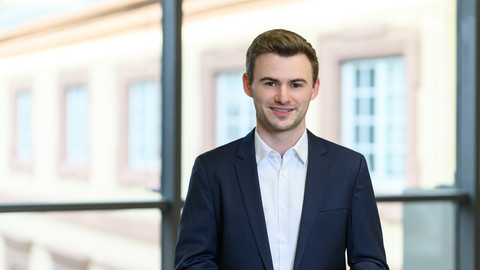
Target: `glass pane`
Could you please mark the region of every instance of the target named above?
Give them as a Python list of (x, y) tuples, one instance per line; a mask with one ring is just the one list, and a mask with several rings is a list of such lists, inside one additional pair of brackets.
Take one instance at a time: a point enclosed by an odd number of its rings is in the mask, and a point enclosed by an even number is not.
[(14, 269), (35, 270), (53, 269), (64, 270), (132, 270), (142, 269), (149, 270), (160, 270), (160, 263), (159, 228), (161, 220), (161, 216), (158, 210), (129, 210), (127, 211), (64, 212), (35, 214), (0, 214), (0, 269), (10, 270)]
[(88, 138), (88, 114), (87, 110), (88, 106), (87, 90), (85, 86), (74, 86), (68, 88), (66, 92), (65, 119), (65, 136), (66, 158), (69, 163), (77, 165), (85, 165), (87, 161), (88, 151), (88, 147), (87, 142)]
[(456, 209), (455, 204), (448, 202), (409, 202), (407, 203), (379, 203), (379, 209), (384, 237), (384, 241), (389, 265), (392, 270), (418, 270), (431, 269), (448, 270), (455, 269), (455, 223)]
[[(183, 186), (187, 185), (193, 160), (199, 154), (218, 145), (211, 142), (215, 136), (208, 130), (216, 130), (220, 124), (217, 119), (225, 115), (215, 102), (215, 75), (234, 70), (245, 70), (245, 52), (253, 38), (265, 30), (273, 28), (283, 28), (295, 31), (304, 36), (316, 48), (320, 66), (319, 75), (321, 82), (319, 96), (312, 101), (307, 116), (307, 128), (321, 137), (352, 148), (369, 157), (376, 194), (402, 193), (406, 188), (433, 188), (437, 186), (453, 184), (455, 171), (456, 51), (456, 0), (360, 1), (289, 1), (276, 4), (246, 3), (239, 1), (218, 1), (218, 5), (187, 0), (184, 4), (183, 48), (184, 52), (184, 97), (185, 116), (183, 125), (185, 129), (184, 147)], [(229, 89), (244, 95), (240, 78)], [(355, 94), (347, 94), (344, 86), (349, 86)], [(294, 20), (284, 20), (293, 14), (297, 15)], [(240, 126), (240, 122), (230, 124)]]
[(17, 94), (16, 101), (16, 110), (17, 108), (16, 117), (16, 137), (17, 135), (16, 155), (19, 160), (25, 162), (31, 161), (33, 155), (32, 150), (32, 95), (31, 91), (23, 91)]
[[(3, 151), (0, 160), (0, 202), (11, 201), (38, 201), (43, 202), (131, 200), (159, 200), (161, 169), (161, 113), (160, 66), (161, 44), (160, 5), (157, 1), (146, 5), (134, 5), (130, 2), (109, 0), (89, 1), (78, 0), (68, 4), (57, 1), (39, 4), (35, 1), (0, 1), (0, 28), (5, 29), (0, 35), (0, 108), (4, 108), (0, 125), (1, 134), (0, 147)], [(41, 33), (41, 42), (35, 37), (34, 32)], [(25, 96), (25, 88), (31, 91), (30, 96)]]
[(152, 80), (145, 80), (143, 81), (134, 82), (129, 85), (128, 122), (128, 141), (129, 151), (128, 153), (129, 165), (138, 170), (153, 171), (158, 171), (160, 167), (160, 155), (161, 151), (160, 147), (161, 115), (161, 111), (160, 107), (161, 101), (159, 85)]

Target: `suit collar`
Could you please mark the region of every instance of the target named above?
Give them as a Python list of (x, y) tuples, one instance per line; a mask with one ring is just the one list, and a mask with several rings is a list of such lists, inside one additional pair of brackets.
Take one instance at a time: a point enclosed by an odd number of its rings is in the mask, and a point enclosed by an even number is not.
[(244, 159), (249, 157), (253, 155), (254, 157), (255, 153), (254, 142), (254, 137), (255, 129), (253, 129), (250, 133), (243, 138), (242, 138), (239, 146), (237, 151), (237, 155), (240, 159)]
[(237, 158), (235, 162), (235, 167), (238, 181), (252, 232), (256, 241), (258, 250), (261, 256), (265, 269), (269, 270), (273, 270), (273, 265), (270, 250), (264, 215), (258, 178), (257, 165), (255, 157), (254, 142), (254, 130), (245, 137), (242, 140), (237, 151)]
[[(308, 140), (307, 131), (305, 130), (301, 137), (295, 144), (295, 145), (285, 152), (286, 153), (289, 151), (293, 151), (302, 163), (305, 164), (308, 158)], [(257, 164), (260, 164), (267, 155), (272, 152), (278, 153), (265, 143), (256, 130), (255, 129), (254, 135), (255, 133), (254, 140), (255, 152)]]
[(307, 173), (305, 187), (304, 200), (301, 219), (294, 264), (294, 270), (297, 270), (299, 266), (315, 221), (315, 219), (319, 210), (322, 205), (322, 201), (325, 196), (323, 194), (326, 189), (327, 179), (329, 165), (330, 161), (326, 156), (327, 151), (321, 139), (317, 137), (310, 132), (308, 132), (309, 144), (309, 153)]

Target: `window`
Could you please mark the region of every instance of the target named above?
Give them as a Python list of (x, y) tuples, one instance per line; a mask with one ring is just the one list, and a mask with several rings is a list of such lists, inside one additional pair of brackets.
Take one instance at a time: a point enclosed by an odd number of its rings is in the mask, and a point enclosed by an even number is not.
[(216, 124), (216, 146), (221, 145), (242, 137), (246, 135), (255, 125), (255, 113), (252, 99), (245, 94), (242, 87), (242, 78), (243, 72), (220, 72), (216, 78)]
[[(417, 32), (379, 27), (353, 30), (321, 38), (318, 51), (319, 59), (319, 72), (322, 83), (320, 92), (322, 137), (355, 149), (365, 155), (371, 173), (376, 194), (389, 194), (402, 192), (409, 188), (418, 188), (425, 177), (433, 179), (437, 170), (428, 171), (429, 177), (420, 166), (419, 130), (425, 131), (424, 126), (419, 125), (419, 110), (431, 112), (419, 106), (420, 102), (431, 104), (419, 98), (420, 62)], [(436, 163), (430, 159), (422, 160), (422, 168), (428, 168)], [(447, 121), (441, 128), (447, 131)], [(441, 153), (440, 146), (432, 149)]]
[(128, 159), (129, 165), (133, 170), (148, 171), (154, 171), (159, 169), (160, 161), (160, 144), (161, 110), (160, 106), (161, 102), (159, 86), (157, 82), (151, 79), (133, 82), (129, 85), (128, 94)]
[(87, 162), (88, 150), (87, 146), (88, 136), (88, 106), (87, 91), (85, 85), (75, 85), (67, 88), (65, 96), (66, 97), (65, 102), (65, 157), (67, 162), (72, 165), (81, 166), (85, 166)]
[(133, 185), (140, 188), (159, 189), (159, 181), (161, 170), (161, 107), (160, 71), (158, 59), (155, 58), (147, 61), (143, 61), (126, 63), (121, 64), (117, 73), (119, 84), (118, 86), (120, 99), (119, 110), (119, 138), (120, 142), (119, 149), (119, 172), (118, 178), (120, 183), (129, 185)]
[(11, 141), (9, 142), (10, 154), (10, 164), (12, 168), (17, 171), (32, 171), (34, 158), (34, 110), (33, 80), (31, 75), (17, 74), (10, 79), (9, 86), (11, 93), (9, 101), (11, 105), (10, 114), (10, 119), (11, 124), (7, 130), (9, 130)]
[(89, 155), (89, 145), (90, 123), (89, 119), (90, 111), (90, 99), (88, 81), (89, 83), (89, 72), (85, 69), (79, 70), (71, 70), (63, 71), (58, 74), (59, 92), (59, 127), (60, 133), (59, 144), (59, 172), (62, 177), (71, 177), (81, 179), (86, 179), (88, 175)]
[(202, 59), (201, 64), (201, 91), (195, 92), (190, 92), (191, 100), (187, 100), (183, 105), (193, 110), (198, 109), (204, 112), (198, 115), (192, 115), (187, 122), (197, 122), (202, 123), (199, 128), (202, 133), (201, 145), (198, 151), (203, 152), (244, 136), (255, 126), (255, 116), (253, 102), (244, 92), (242, 84), (242, 78), (245, 67), (245, 52), (248, 48), (248, 44), (236, 47), (231, 47), (224, 49), (215, 49), (206, 51), (201, 54)]
[(341, 68), (342, 92), (342, 143), (348, 147), (355, 149), (365, 155), (373, 180), (377, 186), (387, 186), (396, 190), (402, 190), (405, 184), (406, 164), (406, 102), (404, 65), (402, 56), (370, 59), (344, 61)]
[(31, 91), (25, 90), (27, 91), (21, 91), (17, 93), (15, 101), (16, 105), (16, 147), (15, 156), (19, 162), (31, 162), (33, 157), (32, 125), (32, 95)]

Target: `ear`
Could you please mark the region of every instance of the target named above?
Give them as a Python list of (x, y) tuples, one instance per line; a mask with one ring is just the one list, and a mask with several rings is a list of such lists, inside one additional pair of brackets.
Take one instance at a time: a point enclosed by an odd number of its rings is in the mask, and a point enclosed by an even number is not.
[(319, 92), (320, 80), (318, 77), (317, 79), (312, 90), (312, 94), (311, 99), (312, 100), (316, 98)]
[(253, 97), (252, 86), (252, 85), (248, 77), (247, 73), (244, 73), (242, 77), (243, 85), (244, 92), (250, 97)]

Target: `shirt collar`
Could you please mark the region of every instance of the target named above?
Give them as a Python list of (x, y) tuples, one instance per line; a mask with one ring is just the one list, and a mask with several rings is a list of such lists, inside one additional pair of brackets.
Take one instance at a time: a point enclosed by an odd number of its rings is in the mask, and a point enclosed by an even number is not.
[[(308, 156), (308, 141), (306, 129), (302, 135), (295, 145), (286, 152), (293, 150), (304, 164), (306, 164)], [(256, 160), (258, 164), (263, 161), (266, 156), (271, 152), (277, 152), (269, 147), (261, 138), (256, 129), (255, 130), (255, 146)]]

